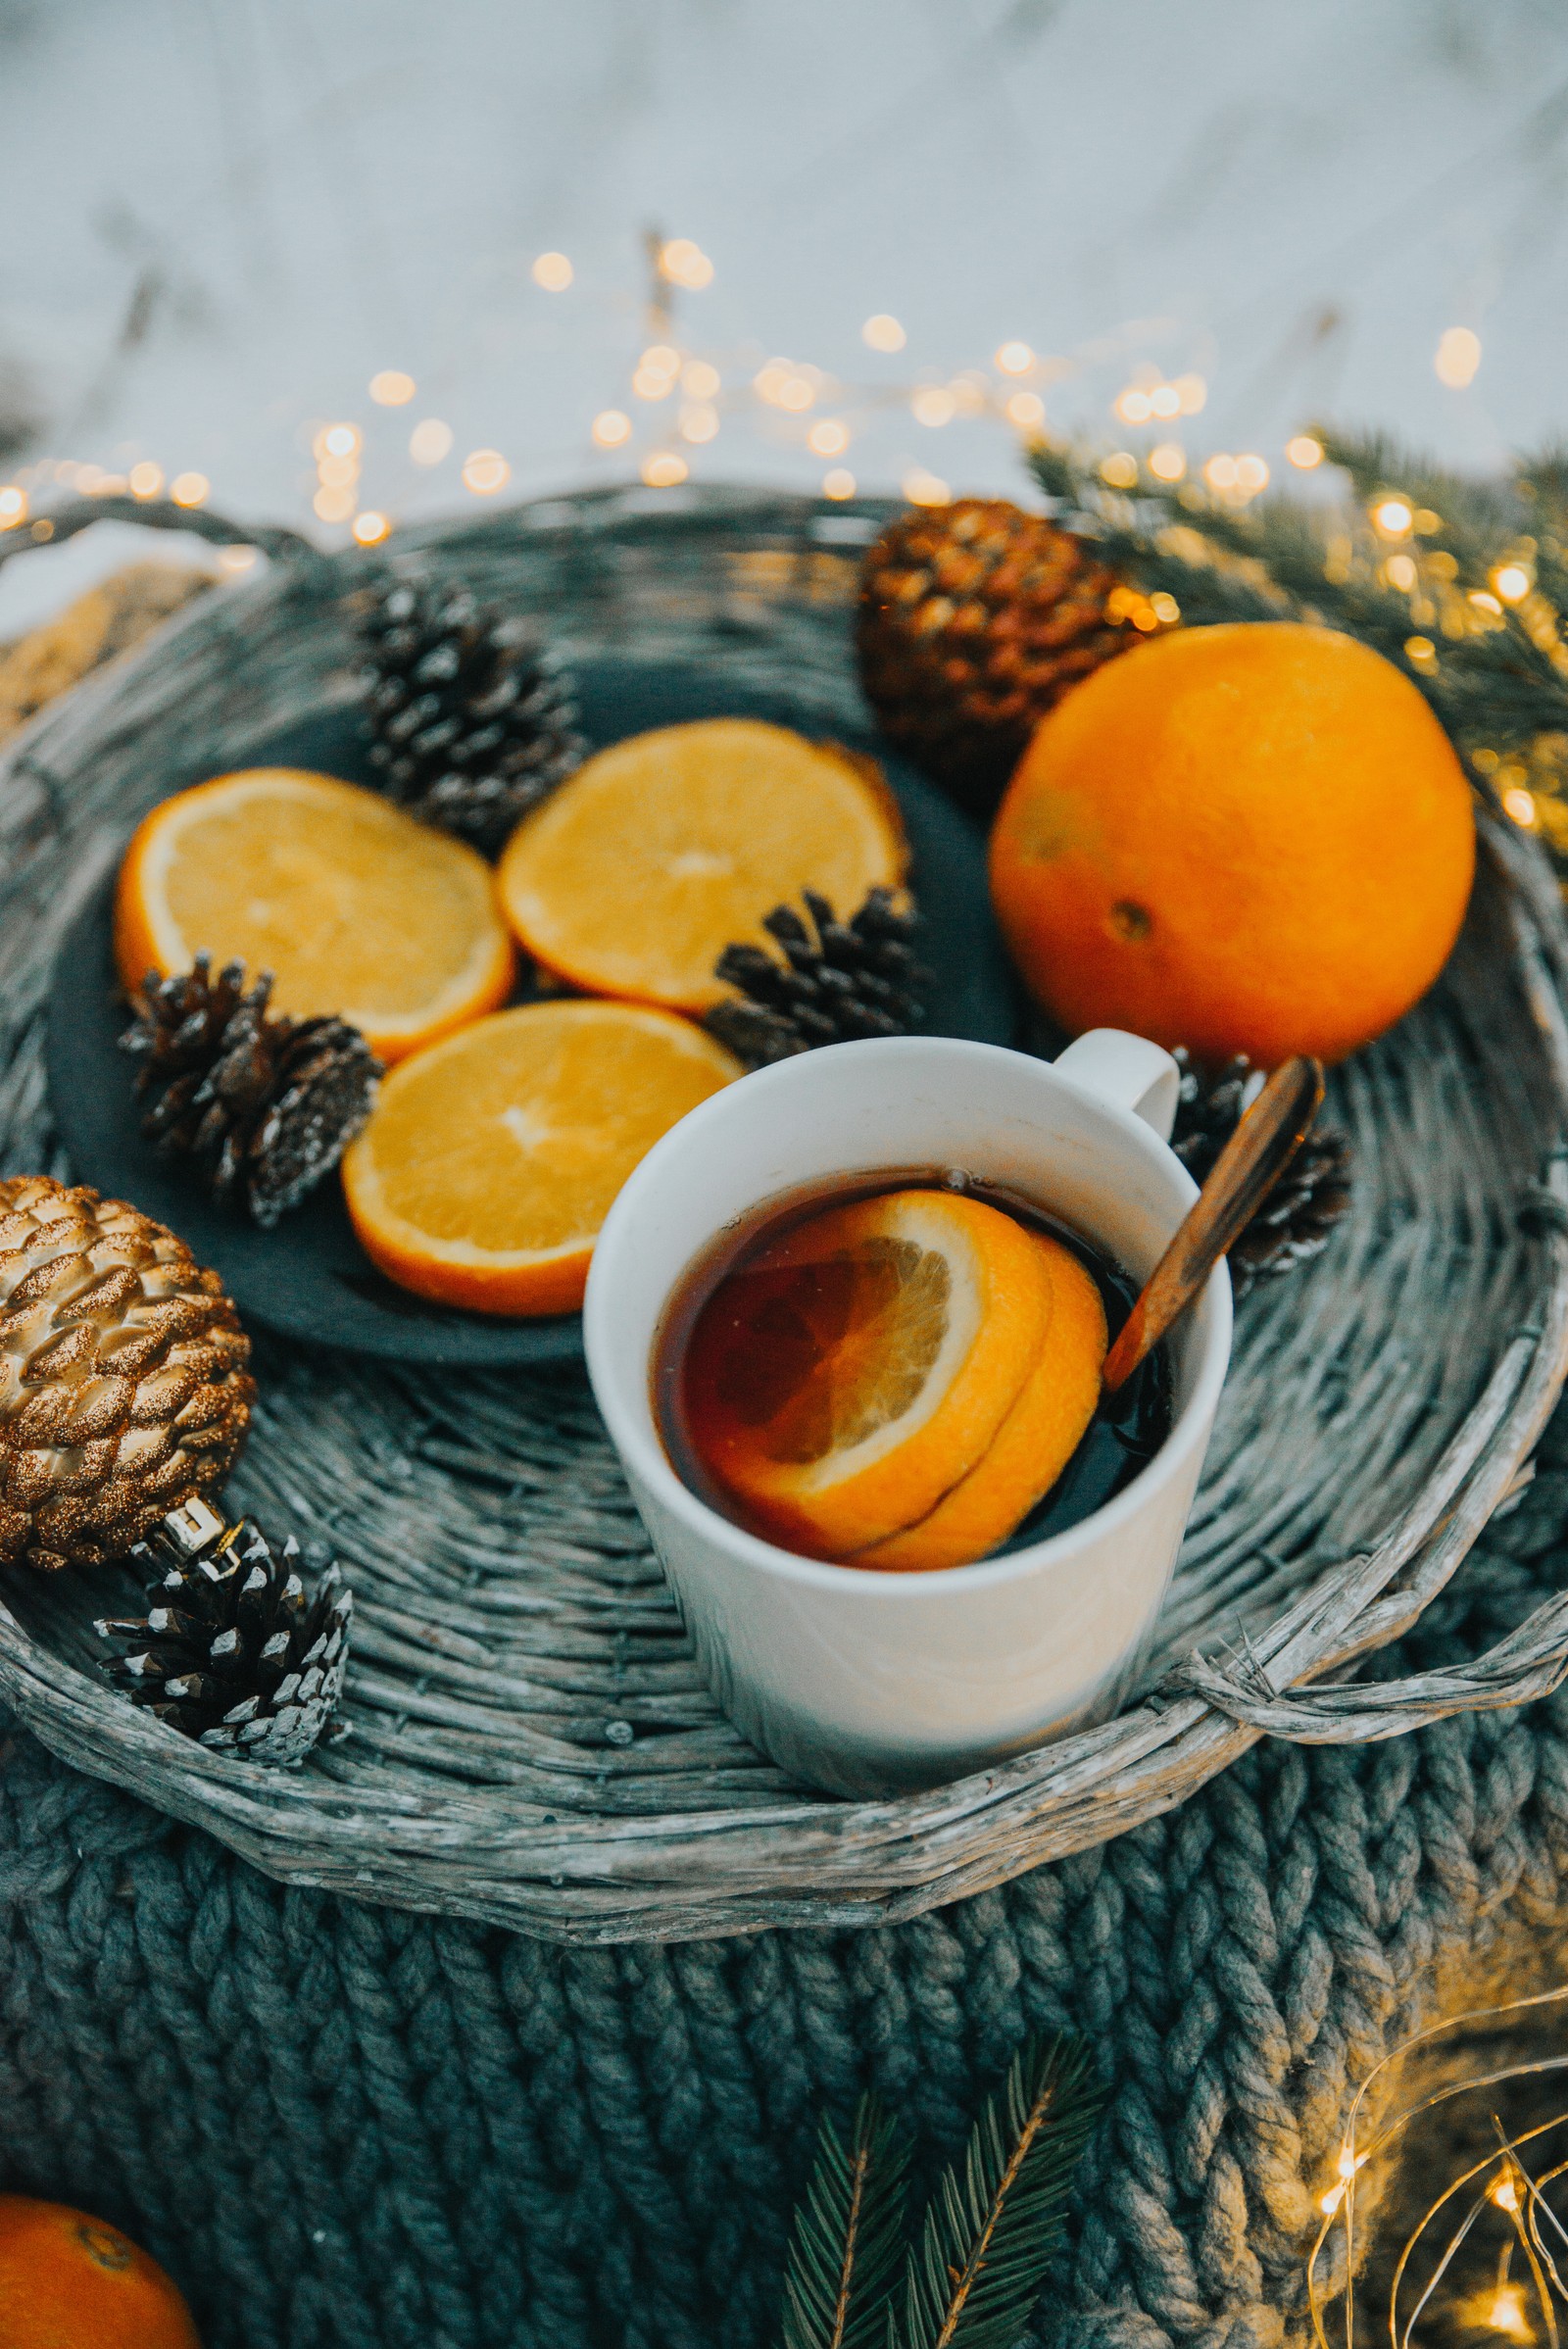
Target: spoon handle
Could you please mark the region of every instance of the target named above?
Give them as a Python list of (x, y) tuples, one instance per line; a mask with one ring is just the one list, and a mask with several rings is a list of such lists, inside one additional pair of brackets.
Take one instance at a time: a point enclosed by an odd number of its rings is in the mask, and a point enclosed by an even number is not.
[(1296, 1055), (1276, 1069), (1224, 1147), (1200, 1192), (1138, 1297), (1102, 1367), (1102, 1388), (1107, 1395), (1119, 1389), (1202, 1288), (1215, 1263), (1227, 1252), (1297, 1151), (1313, 1120), (1324, 1093), (1323, 1071), (1317, 1059)]

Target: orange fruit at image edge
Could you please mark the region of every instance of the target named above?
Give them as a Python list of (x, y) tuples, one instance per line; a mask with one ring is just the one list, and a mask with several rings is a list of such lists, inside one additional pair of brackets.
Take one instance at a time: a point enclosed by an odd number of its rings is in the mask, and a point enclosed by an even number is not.
[(16, 2195), (0, 2195), (0, 2341), (6, 2349), (201, 2349), (186, 2302), (170, 2276), (144, 2252), (106, 2223), (65, 2206)]
[(546, 968), (585, 991), (699, 1013), (726, 997), (713, 967), (725, 946), (740, 941), (774, 951), (761, 916), (809, 886), (848, 919), (873, 886), (897, 886), (908, 858), (897, 803), (875, 763), (771, 724), (748, 719), (710, 719), (646, 732), (599, 752), (518, 826), (502, 856), (497, 877), (502, 905), (519, 941)]
[(688, 1346), (684, 1396), (691, 1442), (699, 1459), (771, 1538), (815, 1557), (843, 1559), (926, 1515), (980, 1460), (1017, 1398), (1042, 1346), (1053, 1306), (1048, 1261), (1032, 1236), (1001, 1210), (967, 1197), (909, 1189), (815, 1213), (723, 1281), (705, 1305)]
[(1437, 979), (1458, 936), (1472, 886), (1475, 851), (1472, 794), (1453, 749), (1414, 683), (1359, 641), (1318, 626), (1282, 622), (1182, 629), (1144, 645), (1077, 686), (1040, 725), (1006, 792), (991, 841), (993, 901), (1009, 949), (1036, 999), (1069, 1031), (1115, 1025), (1212, 1059), (1243, 1052), (1267, 1067), (1298, 1052), (1333, 1060), (1378, 1036), (1408, 1010)]
[(156, 806), (133, 835), (121, 868), (115, 906), (116, 962), (126, 989), (139, 988), (150, 968), (164, 975), (188, 969), (197, 951), (210, 951), (216, 968), (232, 958), (243, 961), (252, 982), (266, 968), (274, 972), (273, 1009), (298, 1016), (336, 1013), (360, 1028), (382, 1060), (391, 1062), (491, 1009), (510, 993), (515, 957), (495, 898), (493, 874), (473, 849), (411, 818), (378, 794), (305, 770), (250, 769), (216, 778)]
[(555, 1000), (496, 1012), (400, 1063), (383, 1082), (373, 1114), (343, 1159), (344, 1194), (356, 1234), (373, 1263), (401, 1286), (432, 1299), (487, 1313), (531, 1316), (568, 1312), (580, 1305), (594, 1244), (608, 1210), (635, 1165), (679, 1117), (742, 1073), (739, 1062), (695, 1024), (648, 1005)]

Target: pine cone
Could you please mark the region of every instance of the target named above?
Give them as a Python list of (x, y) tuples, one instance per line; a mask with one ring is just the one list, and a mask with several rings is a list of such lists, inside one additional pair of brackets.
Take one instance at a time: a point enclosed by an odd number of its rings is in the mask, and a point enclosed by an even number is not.
[[(1349, 1206), (1349, 1147), (1341, 1134), (1309, 1132), (1289, 1165), (1228, 1253), (1233, 1285), (1241, 1296), (1258, 1279), (1286, 1274), (1323, 1251), (1333, 1228)], [(1174, 1054), (1183, 1072), (1170, 1147), (1201, 1186), (1264, 1079), (1244, 1054), (1233, 1057), (1210, 1079), (1205, 1079), (1180, 1047)]]
[(577, 711), (571, 685), (524, 628), (483, 617), (467, 593), (396, 582), (371, 597), (363, 627), (368, 664), (363, 674), (372, 740), (370, 757), (388, 796), (416, 816), (496, 855), (520, 819), (581, 762), (586, 749), (576, 730)]
[(223, 1482), (242, 1448), (255, 1396), (247, 1339), (216, 1274), (198, 1268), (183, 1241), (131, 1207), (43, 1176), (0, 1180), (0, 1563), (24, 1561), (46, 1570), (121, 1557), (171, 1509)]
[(228, 963), (214, 981), (207, 954), (199, 954), (190, 972), (161, 980), (152, 972), (133, 1001), (134, 1019), (120, 1042), (139, 1063), (135, 1092), (149, 1101), (141, 1131), (167, 1154), (191, 1156), (216, 1199), (239, 1205), (268, 1230), (332, 1168), (371, 1113), (381, 1067), (360, 1031), (333, 1016), (300, 1020), (268, 1014), (272, 978), (265, 972), (247, 993), (242, 963)]
[(113, 1682), (162, 1720), (207, 1746), (276, 1767), (296, 1768), (315, 1746), (342, 1691), (353, 1598), (333, 1562), (309, 1595), (298, 1571), (299, 1545), (291, 1536), (276, 1552), (253, 1520), (229, 1524), (200, 1499), (169, 1515), (149, 1542), (136, 1544), (129, 1556), (149, 1574), (163, 1567), (145, 1618), (103, 1619), (95, 1628), (122, 1650), (108, 1670)]
[(857, 637), (862, 685), (890, 741), (906, 753), (961, 806), (980, 818), (991, 815), (1037, 723), (1074, 683), (1140, 640), (1129, 613), (1144, 607), (1090, 551), (1085, 542), (1004, 500), (961, 499), (942, 509), (914, 509), (894, 521), (866, 554)]
[(726, 946), (715, 966), (715, 975), (740, 993), (712, 1008), (704, 1018), (707, 1029), (751, 1068), (768, 1064), (822, 1045), (909, 1032), (922, 1014), (912, 991), (925, 980), (909, 944), (917, 923), (913, 910), (901, 911), (891, 891), (874, 887), (849, 924), (838, 922), (829, 902), (810, 890), (802, 893), (809, 923), (784, 904), (763, 917), (763, 926), (783, 949), (783, 960), (751, 944)]

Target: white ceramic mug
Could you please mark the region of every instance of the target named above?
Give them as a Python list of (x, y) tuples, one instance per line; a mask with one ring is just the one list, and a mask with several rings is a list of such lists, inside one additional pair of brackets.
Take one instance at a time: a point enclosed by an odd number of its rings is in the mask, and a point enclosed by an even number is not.
[(891, 1170), (960, 1168), (1039, 1202), (1144, 1280), (1197, 1195), (1192, 1179), (1167, 1146), (1179, 1079), (1174, 1061), (1147, 1040), (1102, 1029), (1077, 1040), (1054, 1064), (997, 1047), (937, 1037), (874, 1040), (814, 1051), (751, 1075), (707, 1101), (662, 1138), (628, 1180), (607, 1219), (593, 1257), (584, 1313), (587, 1361), (597, 1400), (710, 1686), (723, 1709), (752, 1740), (800, 1780), (859, 1796), (942, 1783), (1110, 1715), (1136, 1672), (1163, 1598), (1201, 1466), (1228, 1360), (1232, 1314), (1228, 1273), (1222, 1264), (1169, 1340), (1174, 1377), (1173, 1429), (1151, 1462), (1103, 1507), (1068, 1530), (1015, 1552), (946, 1572), (888, 1573), (804, 1559), (720, 1516), (678, 1479), (659, 1436), (651, 1362), (665, 1306), (693, 1263), (728, 1226), (800, 1186)]

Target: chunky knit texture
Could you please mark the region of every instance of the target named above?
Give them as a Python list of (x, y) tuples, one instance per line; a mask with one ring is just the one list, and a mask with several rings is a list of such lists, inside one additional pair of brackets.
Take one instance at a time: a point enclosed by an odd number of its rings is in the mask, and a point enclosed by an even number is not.
[[(1177, 1812), (1094, 1851), (899, 1929), (587, 1952), (276, 1886), (209, 1838), (64, 1767), (16, 1734), (0, 1784), (0, 2185), (82, 2203), (136, 2235), (181, 2280), (212, 2349), (755, 2349), (772, 2343), (788, 2211), (806, 2174), (817, 2112), (874, 2080), (916, 2129), (926, 2170), (951, 2153), (1028, 2026), (1074, 2024), (1093, 2034), (1116, 2093), (1087, 2166), (1047, 2337), (1083, 2349), (1266, 2349), (1298, 2333), (1301, 2252), (1353, 2085), (1396, 2038), (1430, 2014), (1442, 1967), (1512, 1931), (1543, 1935), (1568, 1923), (1568, 1694), (1523, 1712), (1463, 1720), (1361, 1751), (1263, 1745)], [(1557, 1421), (1536, 1485), (1473, 1555), (1401, 1662), (1447, 1663), (1494, 1638), (1568, 1576), (1568, 1420)]]

